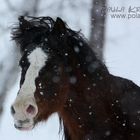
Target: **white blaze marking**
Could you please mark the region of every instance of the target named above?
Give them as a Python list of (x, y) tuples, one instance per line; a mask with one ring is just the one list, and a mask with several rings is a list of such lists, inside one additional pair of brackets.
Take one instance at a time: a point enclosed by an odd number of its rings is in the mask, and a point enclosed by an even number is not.
[[(33, 127), (34, 123), (33, 124), (34, 120), (33, 119), (38, 112), (38, 108), (36, 103), (35, 100), (34, 94), (36, 90), (35, 81), (35, 80), (38, 76), (40, 70), (45, 66), (45, 62), (46, 62), (48, 58), (47, 54), (40, 48), (36, 48), (36, 49), (32, 51), (30, 55), (28, 56), (28, 60), (30, 64), (30, 65), (26, 73), (25, 78), (23, 85), (22, 85), (18, 95), (13, 105), (16, 111), (17, 112), (13, 115), (15, 122), (15, 124), (18, 126), (20, 126), (18, 122), (20, 120), (24, 120), (29, 119), (29, 122), (24, 124), (23, 124), (22, 128), (23, 127), (28, 129)], [(26, 109), (29, 105), (30, 104), (34, 106), (36, 111), (34, 115), (27, 114)]]
[(34, 95), (35, 89), (36, 91), (35, 80), (38, 76), (39, 72), (43, 67), (44, 66), (46, 61), (47, 61), (48, 56), (45, 53), (41, 48), (37, 48), (28, 56), (28, 60), (30, 64), (30, 65), (27, 71), (25, 76), (25, 80), (20, 90), (20, 94), (24, 93), (22, 94), (26, 95), (28, 94), (33, 95)]

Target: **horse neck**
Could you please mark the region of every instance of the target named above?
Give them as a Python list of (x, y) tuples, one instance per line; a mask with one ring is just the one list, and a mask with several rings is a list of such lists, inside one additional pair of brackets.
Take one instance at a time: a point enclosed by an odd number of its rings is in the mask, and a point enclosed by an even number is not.
[[(64, 106), (63, 110), (60, 112), (60, 116), (61, 116), (64, 122), (65, 126), (68, 130), (73, 140), (83, 139), (87, 133), (92, 133), (93, 128), (93, 123), (94, 119), (93, 114), (94, 108), (92, 108), (93, 104), (93, 103), (97, 104), (97, 98), (103, 98), (98, 96), (100, 96), (100, 88), (103, 88), (106, 81), (106, 76), (108, 76), (108, 72), (106, 68), (95, 56), (91, 49), (87, 48), (87, 50), (82, 50), (84, 51), (79, 52), (79, 54), (72, 55), (69, 60), (69, 66), (70, 68), (71, 66), (72, 70), (68, 75), (69, 82), (69, 89), (67, 99)], [(96, 92), (94, 98), (91, 97), (95, 91), (96, 89)], [(88, 58), (89, 56), (89, 60), (87, 60)], [(97, 86), (100, 85), (100, 87)], [(93, 66), (96, 65), (95, 67)]]
[[(72, 87), (74, 85), (76, 85), (76, 87), (83, 88), (84, 91), (86, 85), (87, 87), (87, 82), (90, 87), (91, 85), (94, 86), (98, 83), (101, 83), (101, 80), (103, 84), (103, 81), (110, 75), (108, 71), (108, 70), (103, 62), (98, 59), (93, 51), (88, 45), (86, 42), (82, 42), (83, 44), (82, 46), (78, 46), (79, 47), (79, 51), (78, 53), (74, 51), (73, 51), (75, 46), (72, 46), (71, 47), (71, 52), (68, 52), (68, 55), (66, 59), (65, 55), (63, 59), (65, 62), (65, 72), (67, 76), (70, 79), (67, 81), (72, 80), (76, 80), (71, 82), (75, 82), (76, 83), (71, 83)], [(83, 84), (85, 86), (79, 87)], [(79, 83), (78, 81), (80, 81), (80, 84)], [(77, 44), (76, 46), (77, 48)], [(81, 85), (81, 81), (82, 83)]]

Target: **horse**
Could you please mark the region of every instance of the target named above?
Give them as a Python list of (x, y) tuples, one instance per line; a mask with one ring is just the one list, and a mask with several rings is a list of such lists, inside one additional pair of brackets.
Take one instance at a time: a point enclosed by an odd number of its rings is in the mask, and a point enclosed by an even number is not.
[(98, 59), (96, 55), (88, 43), (88, 42), (80, 32), (72, 30), (68, 26), (62, 19), (58, 17), (54, 19), (50, 17), (26, 17), (20, 16), (18, 25), (13, 28), (12, 33), (12, 38), (20, 49), (21, 54), (21, 58), (18, 65), (21, 67), (21, 73), (20, 88), (16, 98), (11, 107), (11, 113), (14, 119), (14, 124), (17, 129), (22, 130), (31, 130), (40, 122), (45, 121), (54, 113), (58, 113), (61, 128), (64, 134), (63, 138), (66, 140), (140, 140), (140, 87), (130, 80), (112, 75), (102, 61)]

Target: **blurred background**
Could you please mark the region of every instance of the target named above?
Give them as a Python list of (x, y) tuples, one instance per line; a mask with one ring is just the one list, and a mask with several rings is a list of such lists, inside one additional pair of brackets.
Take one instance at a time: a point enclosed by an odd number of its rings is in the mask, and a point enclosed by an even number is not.
[(17, 23), (18, 16), (22, 15), (39, 16), (50, 16), (54, 18), (58, 16), (62, 18), (68, 24), (71, 29), (76, 30), (80, 30), (89, 41), (91, 47), (96, 53), (97, 57), (106, 64), (110, 72), (115, 75), (130, 79), (140, 86), (140, 38), (139, 34), (140, 30), (140, 0), (129, 0), (125, 1), (119, 0), (46, 0), (1, 0), (0, 9), (0, 140), (7, 140), (11, 139), (16, 140), (30, 140), (32, 139), (37, 140), (39, 139), (58, 140), (62, 138), (62, 136), (59, 132), (59, 126), (57, 114), (55, 114), (45, 123), (41, 123), (33, 130), (29, 132), (20, 132), (14, 128), (12, 116), (10, 114), (10, 106), (14, 100), (17, 94), (20, 76), (20, 71), (18, 67), (18, 63), (20, 56), (19, 50), (11, 39), (11, 30), (13, 26)]

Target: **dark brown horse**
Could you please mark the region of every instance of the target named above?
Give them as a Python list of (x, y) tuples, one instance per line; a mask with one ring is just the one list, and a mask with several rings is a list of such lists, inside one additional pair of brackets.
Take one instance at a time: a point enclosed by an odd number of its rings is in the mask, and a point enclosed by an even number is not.
[(140, 87), (129, 80), (111, 75), (104, 64), (96, 58), (95, 54), (91, 49), (88, 44), (79, 32), (76, 32), (68, 28), (64, 22), (58, 17), (55, 22), (51, 17), (42, 17), (38, 18), (28, 17), (19, 17), (19, 26), (13, 29), (13, 38), (20, 48), (22, 57), (19, 63), (22, 71), (21, 74), (20, 89), (16, 99), (11, 108), (11, 111), (15, 121), (15, 127), (21, 130), (25, 130), (32, 129), (38, 122), (47, 120), (52, 113), (57, 112), (60, 118), (60, 122), (64, 129), (64, 134), (65, 140), (140, 140)]

